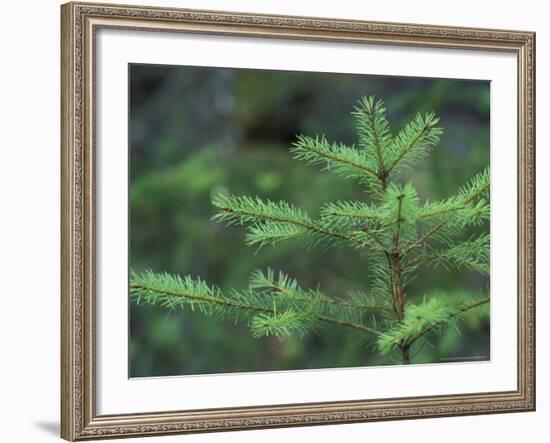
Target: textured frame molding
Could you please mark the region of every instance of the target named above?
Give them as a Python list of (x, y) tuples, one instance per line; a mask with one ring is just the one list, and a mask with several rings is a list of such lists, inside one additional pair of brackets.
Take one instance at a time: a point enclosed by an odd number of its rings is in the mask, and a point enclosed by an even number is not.
[[(61, 436), (70, 441), (102, 438), (281, 427), (526, 411), (535, 410), (535, 33), (527, 32), (311, 18), (83, 3), (69, 3), (61, 6), (61, 68), (62, 86), (61, 109), (62, 170), (61, 179), (61, 262), (62, 266), (61, 285)], [(170, 412), (97, 416), (95, 409), (95, 221), (94, 118), (95, 114), (94, 35), (98, 28), (107, 28), (163, 32), (180, 32), (296, 39), (504, 51), (516, 53), (518, 62), (518, 381), (517, 391), (457, 395), (232, 408)]]

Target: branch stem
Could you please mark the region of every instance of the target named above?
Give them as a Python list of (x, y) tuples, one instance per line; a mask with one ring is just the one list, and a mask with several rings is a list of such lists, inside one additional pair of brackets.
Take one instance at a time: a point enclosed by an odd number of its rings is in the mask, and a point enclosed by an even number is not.
[(317, 154), (322, 157), (341, 163), (346, 164), (367, 174), (375, 178), (379, 179), (378, 174), (374, 171), (370, 169), (349, 160), (346, 160), (334, 155), (331, 155), (321, 150), (316, 149), (312, 146), (308, 146), (307, 149)]
[[(426, 240), (438, 231), (448, 223), (452, 219), (448, 218), (440, 222), (427, 232), (420, 238), (405, 248), (401, 255), (405, 255), (409, 252), (417, 247), (422, 245)], [(485, 191), (489, 186), (490, 182), (488, 182), (483, 186), (476, 192), (463, 202), (464, 205), (466, 205), (472, 201)]]
[(430, 237), (442, 228), (449, 221), (448, 219), (441, 222), (436, 225), (417, 240), (411, 244), (407, 247), (405, 249), (402, 253), (403, 256), (410, 252), (412, 250), (421, 245)]
[(382, 147), (379, 133), (376, 126), (375, 115), (375, 110), (372, 112), (367, 112), (370, 122), (374, 138), (374, 142), (376, 154), (379, 166), (377, 176), (382, 185), (382, 189), (385, 191), (387, 187), (387, 180), (388, 174), (386, 170), (382, 153)]
[(399, 255), (395, 254), (390, 254), (390, 259), (392, 266), (395, 279), (395, 296), (397, 311), (397, 317), (399, 322), (402, 323), (404, 320), (404, 315), (405, 305), (404, 300), (405, 296), (403, 286), (401, 265)]
[(489, 181), (475, 193), (467, 199), (463, 201), (461, 205), (459, 206), (438, 210), (440, 211), (435, 211), (418, 216), (419, 219), (432, 217), (460, 210), (465, 208), (467, 204), (474, 200), (476, 198), (482, 193), (489, 187)]
[[(176, 297), (181, 297), (201, 302), (227, 306), (239, 309), (275, 314), (276, 313), (275, 309), (256, 305), (237, 302), (229, 299), (223, 298), (199, 295), (188, 292), (179, 292), (171, 291), (140, 285), (131, 285), (130, 289), (144, 290), (159, 294)], [(381, 332), (373, 328), (363, 325), (322, 315), (317, 315), (318, 320), (328, 323), (336, 324), (349, 327), (366, 332), (378, 335), (382, 335)]]
[(401, 216), (404, 194), (401, 194), (397, 197), (398, 201), (397, 215), (396, 222), (397, 225), (393, 248), (395, 252), (397, 252), (399, 247), (399, 242), (401, 226), (402, 221)]
[[(449, 314), (448, 318), (453, 318), (471, 309), (475, 308), (484, 304), (489, 303), (490, 299), (491, 298), (487, 297), (471, 304), (464, 306), (454, 313)], [(440, 323), (436, 323), (426, 328), (414, 337), (408, 341), (408, 344), (411, 345), (417, 340), (436, 327)]]
[(427, 131), (429, 127), (425, 126), (422, 130), (411, 142), (405, 149), (403, 149), (399, 155), (393, 162), (387, 170), (388, 173), (392, 171), (397, 164), (416, 144)]
[(342, 300), (338, 300), (331, 298), (299, 298), (295, 296), (291, 293), (285, 288), (270, 282), (267, 286), (281, 293), (287, 294), (291, 297), (293, 301), (297, 301), (301, 303), (309, 303), (313, 301), (321, 304), (342, 306), (353, 309), (364, 310), (386, 310), (387, 308), (380, 306), (372, 304), (358, 304)]
[(248, 211), (242, 210), (235, 210), (228, 207), (224, 207), (219, 209), (222, 211), (229, 212), (234, 212), (259, 219), (261, 219), (285, 223), (297, 226), (313, 232), (346, 240), (351, 240), (351, 238), (345, 235), (335, 232), (326, 230), (314, 225), (306, 223), (283, 217), (276, 216), (263, 213), (259, 212)]

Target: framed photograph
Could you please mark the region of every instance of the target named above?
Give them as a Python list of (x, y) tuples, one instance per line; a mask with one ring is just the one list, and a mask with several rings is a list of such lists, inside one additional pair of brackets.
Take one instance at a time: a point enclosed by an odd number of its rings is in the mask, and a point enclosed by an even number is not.
[(535, 409), (535, 101), (535, 34), (527, 32), (82, 3), (62, 5), (62, 438), (74, 440), (526, 411)]

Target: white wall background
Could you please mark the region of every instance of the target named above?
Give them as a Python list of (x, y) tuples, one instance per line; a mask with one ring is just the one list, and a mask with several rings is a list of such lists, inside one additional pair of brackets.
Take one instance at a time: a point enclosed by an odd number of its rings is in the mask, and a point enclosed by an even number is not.
[[(56, 441), (59, 427), (59, 103), (59, 0), (28, 0), (3, 3), (0, 31), (0, 255), (0, 433), (0, 440), (8, 442), (29, 442)], [(550, 188), (550, 175), (541, 169), (550, 162), (550, 128), (542, 123), (550, 119), (550, 38), (549, 17), (545, 1), (525, 0), (521, 2), (465, 0), (447, 3), (435, 0), (390, 0), (383, 2), (280, 0), (253, 2), (242, 0), (127, 0), (131, 3), (194, 8), (333, 17), (529, 30), (537, 32), (538, 181), (538, 204), (538, 323), (537, 332), (538, 412), (530, 413), (301, 428), (139, 439), (145, 442), (263, 442), (312, 440), (319, 441), (379, 441), (434, 442), (495, 441), (504, 442), (527, 441), (538, 442), (547, 441), (546, 421), (550, 418), (550, 383), (546, 376), (550, 370), (550, 355), (544, 352), (550, 339), (550, 324), (543, 316), (550, 308), (544, 276), (545, 265), (550, 262), (550, 232), (544, 228), (550, 223), (550, 205), (544, 191)]]

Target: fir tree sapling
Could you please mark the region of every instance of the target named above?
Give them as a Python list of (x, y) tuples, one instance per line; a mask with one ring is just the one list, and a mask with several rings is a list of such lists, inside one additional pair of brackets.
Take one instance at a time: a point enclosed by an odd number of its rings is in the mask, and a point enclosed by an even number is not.
[(488, 168), (472, 178), (451, 197), (441, 200), (421, 202), (413, 184), (400, 181), (400, 173), (422, 161), (439, 141), (442, 130), (438, 125), (439, 119), (433, 113), (419, 114), (394, 136), (391, 132), (383, 102), (372, 97), (361, 99), (353, 112), (358, 134), (357, 147), (331, 143), (323, 136), (299, 136), (291, 149), (293, 157), (348, 179), (354, 180), (368, 191), (369, 201), (339, 201), (326, 203), (314, 219), (303, 210), (285, 201), (273, 201), (247, 196), (218, 195), (212, 202), (218, 211), (213, 220), (230, 224), (246, 225), (246, 244), (261, 247), (304, 236), (313, 245), (321, 244), (325, 247), (349, 247), (366, 253), (358, 254), (369, 274), (368, 290), (330, 297), (319, 289), (305, 289), (294, 279), (283, 273), (275, 274), (272, 270), (252, 272), (248, 288), (225, 293), (199, 279), (149, 271), (131, 272), (130, 293), (134, 302), (156, 304), (171, 309), (189, 308), (221, 320), (227, 318), (246, 324), (254, 337), (275, 336), (283, 339), (289, 336), (304, 336), (329, 323), (352, 329), (366, 338), (380, 354), (398, 353), (403, 364), (411, 363), (411, 346), (426, 340), (428, 333), (440, 333), (449, 328), (457, 328), (466, 312), (488, 315), (489, 294), (475, 296), (438, 292), (410, 301), (409, 283), (423, 266), (443, 266), (450, 270), (464, 268), (482, 274), (489, 274), (489, 233), (467, 236), (472, 226), (486, 227), (490, 216), (489, 194), (490, 178)]

